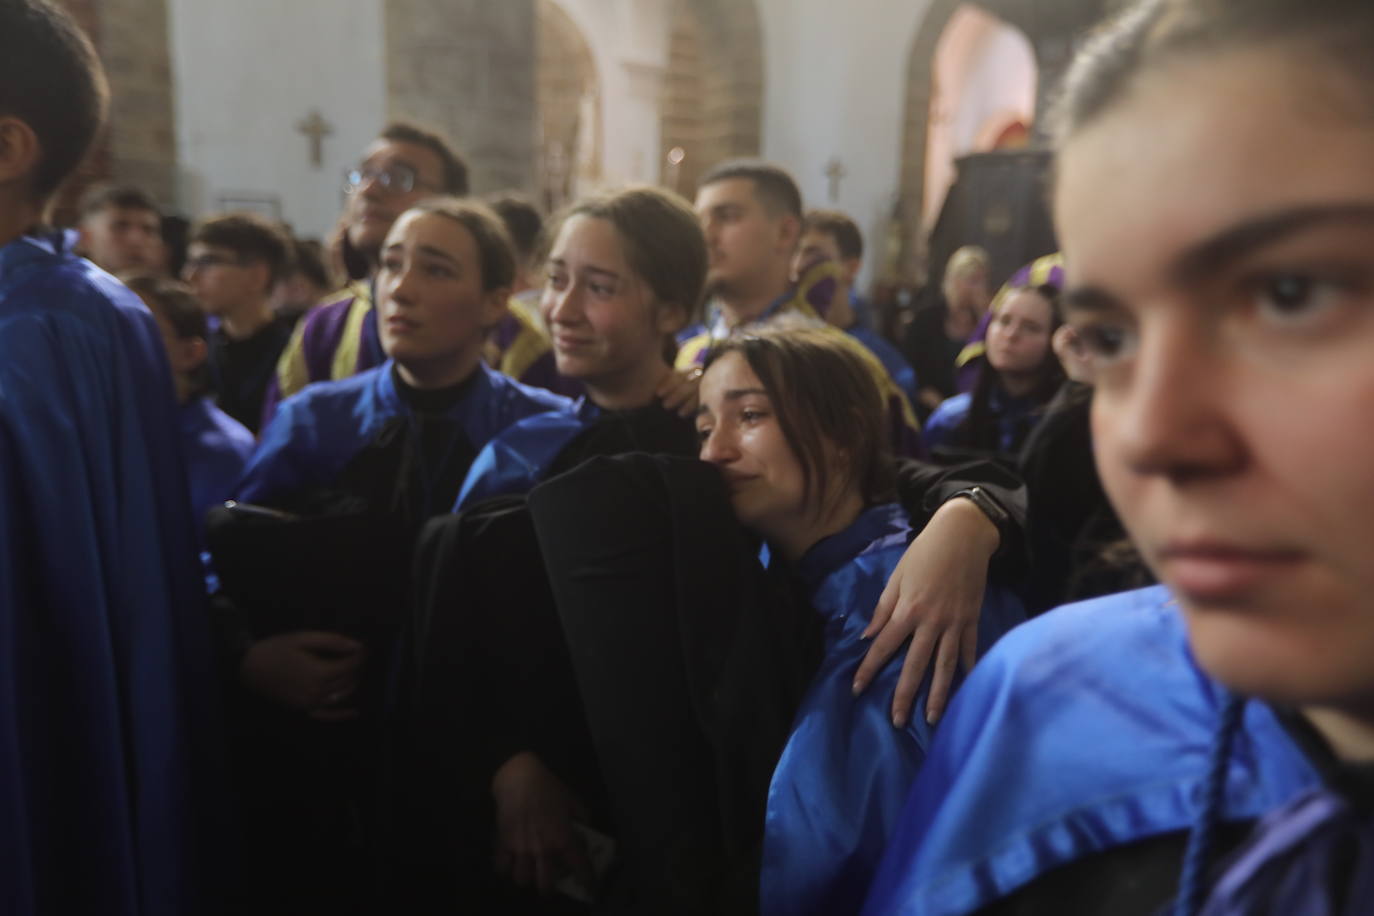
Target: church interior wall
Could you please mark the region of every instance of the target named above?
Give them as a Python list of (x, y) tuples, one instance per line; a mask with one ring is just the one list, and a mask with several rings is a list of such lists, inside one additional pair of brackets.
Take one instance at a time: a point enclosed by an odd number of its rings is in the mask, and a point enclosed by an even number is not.
[[(325, 237), (340, 213), (343, 173), (355, 163), (359, 152), (374, 136), (386, 117), (382, 1), (378, 0), (236, 0), (232, 3), (206, 4), (197, 0), (169, 0), (179, 164), (178, 206), (194, 216), (235, 203), (269, 212), (275, 197), (280, 216), (304, 236)], [(311, 140), (296, 128), (312, 111), (318, 111), (334, 132), (323, 139), (319, 167), (311, 162)]]
[[(578, 146), (598, 161), (580, 171), (575, 192), (668, 179), (663, 121), (673, 17), (688, 7), (701, 22), (702, 162), (719, 146), (722, 155), (756, 153), (791, 168), (810, 206), (836, 205), (853, 215), (865, 232), (869, 252), (861, 282), (867, 285), (884, 272), (886, 238), (900, 193), (917, 213), (927, 168), (941, 168), (924, 197), (936, 207), (952, 174), (948, 159), (975, 147), (991, 122), (1022, 113), (1030, 124), (1034, 103), (1034, 63), (1023, 35), (988, 14), (966, 39), (957, 79), (938, 79), (942, 92), (955, 83), (974, 104), (957, 103), (958, 114), (921, 150), (919, 172), (911, 172), (909, 90), (913, 43), (921, 29), (942, 28), (954, 5), (945, 0), (856, 0), (844, 6), (825, 0), (748, 0), (747, 17), (734, 0), (539, 0), (565, 14), (592, 59), (596, 135)], [(341, 176), (388, 116), (434, 114), (472, 161), (476, 191), (514, 185), (537, 190), (516, 162), (506, 173), (490, 166), (520, 158), (501, 150), (527, 143), (531, 173), (541, 164), (534, 99), (528, 140), (515, 137), (516, 109), (504, 122), (465, 96), (473, 93), (456, 76), (428, 67), (409, 50), (449, 43), (433, 53), (465, 71), (491, 64), (475, 85), (501, 92), (507, 69), (460, 52), (478, 38), (446, 36), (457, 22), (504, 28), (472, 1), (441, 7), (441, 0), (295, 0), (285, 5), (256, 0), (209, 6), (190, 0), (168, 0), (174, 74), (179, 208), (195, 216), (234, 202), (252, 205), (256, 197), (275, 197), (280, 215), (304, 235), (327, 235), (339, 210)], [(334, 130), (322, 143), (322, 163), (311, 165), (310, 141), (296, 126), (316, 108)], [(831, 201), (833, 162), (843, 171)], [(401, 10), (414, 22), (391, 22)], [(942, 155), (924, 155), (943, 142)]]
[[(848, 212), (864, 230), (868, 254), (859, 283), (866, 286), (881, 272), (887, 229), (899, 187), (907, 54), (913, 37), (930, 3), (895, 0), (856, 0), (844, 5), (825, 0), (759, 0), (766, 67), (762, 155), (788, 165), (798, 180), (808, 206), (836, 206)], [(844, 170), (837, 201), (830, 202), (827, 164), (837, 158)]]

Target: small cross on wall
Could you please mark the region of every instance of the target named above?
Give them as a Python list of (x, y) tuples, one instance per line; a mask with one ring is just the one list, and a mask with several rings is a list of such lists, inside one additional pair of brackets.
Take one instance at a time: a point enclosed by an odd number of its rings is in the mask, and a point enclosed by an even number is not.
[(847, 171), (839, 158), (831, 158), (827, 164), (824, 173), (829, 180), (829, 200), (832, 205), (838, 202), (841, 181), (847, 176)]
[(312, 110), (308, 116), (296, 125), (298, 131), (306, 135), (311, 140), (311, 163), (314, 168), (320, 168), (322, 164), (322, 146), (324, 138), (333, 133), (333, 127), (322, 116), (318, 110)]

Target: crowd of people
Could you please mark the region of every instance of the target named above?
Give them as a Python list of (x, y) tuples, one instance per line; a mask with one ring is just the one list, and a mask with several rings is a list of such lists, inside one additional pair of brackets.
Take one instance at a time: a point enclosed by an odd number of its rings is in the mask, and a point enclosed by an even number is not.
[(1362, 425), (1374, 386), (1374, 178), (1373, 8), (1364, 0), (1136, 0), (1083, 43), (1053, 111), (1054, 208), (1062, 249), (1031, 261), (992, 295), (988, 253), (969, 245), (953, 254), (897, 344), (879, 334), (857, 285), (865, 246), (853, 218), (807, 208), (785, 167), (760, 160), (727, 160), (703, 174), (692, 203), (660, 187), (613, 188), (545, 216), (515, 192), (473, 197), (464, 159), (444, 137), (407, 122), (386, 125), (359, 157), (335, 235), (322, 246), (250, 213), (171, 219), (139, 188), (97, 185), (67, 231), (44, 218), (103, 127), (109, 92), (91, 42), (51, 0), (0, 0), (0, 832), (0, 897), (14, 914), (386, 913), (1359, 914), (1374, 908), (1374, 584), (1363, 551), (1374, 539), (1374, 477)]

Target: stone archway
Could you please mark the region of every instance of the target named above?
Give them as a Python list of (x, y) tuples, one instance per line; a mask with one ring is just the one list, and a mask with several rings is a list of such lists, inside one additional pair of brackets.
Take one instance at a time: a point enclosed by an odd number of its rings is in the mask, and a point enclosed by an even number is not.
[(540, 202), (549, 213), (579, 196), (600, 179), (602, 166), (601, 94), (594, 60), (582, 31), (566, 12), (552, 0), (539, 0), (537, 10), (537, 47), (538, 173)]
[[(1120, 5), (1119, 0), (1058, 0), (1054, 3), (1028, 3), (1023, 0), (933, 0), (915, 34), (908, 57), (900, 176), (901, 276), (924, 281), (926, 269), (924, 244), (927, 227), (922, 222), (932, 103), (935, 97), (934, 64), (941, 38), (958, 9), (966, 4), (978, 7), (1023, 31), (1031, 44), (1038, 73), (1036, 112), (1044, 110), (1045, 102), (1071, 58), (1076, 37), (1100, 18), (1106, 9)], [(1041, 140), (1037, 123), (1030, 125), (1033, 145)]]
[(385, 36), (386, 109), (389, 118), (407, 118), (441, 130), (453, 140), (469, 163), (473, 192), (532, 187), (536, 170), (536, 14), (535, 0), (509, 0), (455, 3), (450, 0), (384, 0), (382, 7)]
[(661, 182), (691, 198), (699, 175), (723, 158), (757, 155), (760, 151), (763, 95), (763, 48), (758, 12), (753, 0), (676, 0), (672, 8), (668, 58), (662, 95), (661, 148), (665, 156), (660, 168)]
[(900, 276), (924, 281), (926, 273), (925, 248), (928, 227), (923, 217), (926, 206), (926, 182), (928, 171), (928, 152), (932, 119), (940, 116), (933, 108), (936, 98), (935, 63), (941, 40), (957, 11), (967, 4), (967, 0), (933, 0), (918, 28), (908, 57), (900, 174), (900, 220), (902, 243), (899, 268)]

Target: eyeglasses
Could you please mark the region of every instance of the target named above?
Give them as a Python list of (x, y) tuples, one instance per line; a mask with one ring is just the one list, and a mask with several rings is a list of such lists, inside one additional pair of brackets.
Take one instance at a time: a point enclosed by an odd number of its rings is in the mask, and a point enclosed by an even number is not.
[(184, 265), (184, 271), (188, 273), (195, 270), (206, 269), (221, 266), (244, 266), (248, 263), (246, 259), (213, 254), (206, 254), (187, 258)]
[(393, 193), (409, 193), (418, 188), (434, 187), (420, 181), (415, 170), (405, 165), (395, 164), (384, 169), (368, 168), (355, 168), (345, 174), (344, 192), (351, 194), (367, 182), (374, 182), (387, 191)]

